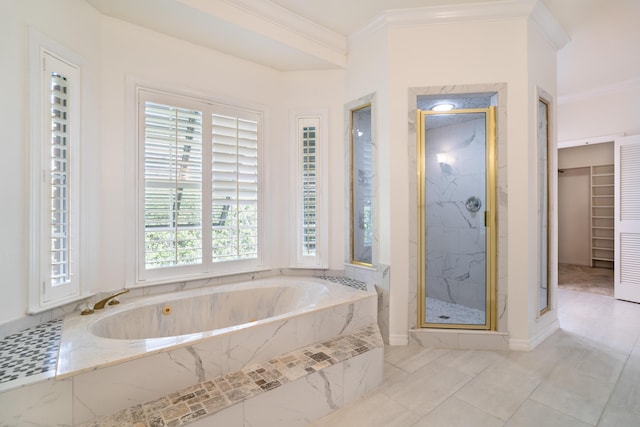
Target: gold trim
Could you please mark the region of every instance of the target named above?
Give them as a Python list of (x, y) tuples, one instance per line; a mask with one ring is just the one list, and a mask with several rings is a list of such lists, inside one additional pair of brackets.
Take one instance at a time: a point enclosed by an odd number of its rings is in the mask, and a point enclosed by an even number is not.
[[(355, 259), (354, 250), (354, 172), (354, 143), (353, 120), (353, 114), (356, 112), (366, 108), (372, 108), (372, 103), (369, 103), (350, 109), (349, 138), (350, 138), (349, 157), (349, 171), (350, 169), (349, 183), (350, 189), (349, 204), (350, 216), (349, 220), (350, 240), (350, 251), (349, 260), (351, 264), (366, 267), (372, 267), (374, 263), (367, 263)], [(373, 116), (371, 122), (373, 127)], [(372, 262), (373, 260), (373, 250), (372, 252)], [(372, 135), (373, 133), (373, 129), (371, 129)]]
[[(497, 223), (496, 158), (496, 107), (452, 110), (447, 112), (438, 112), (417, 110), (416, 118), (417, 150), (418, 228), (418, 277), (417, 326), (423, 328), (455, 329), (476, 330), (496, 330), (497, 324), (496, 284), (497, 280)], [(486, 226), (487, 230), (486, 243), (486, 289), (485, 324), (481, 325), (430, 323), (425, 321), (426, 317), (425, 272), (425, 248), (426, 244), (425, 227), (425, 199), (424, 190), (426, 133), (425, 124), (426, 116), (431, 115), (458, 114), (471, 114), (474, 113), (485, 113), (486, 141)]]
[[(551, 276), (550, 254), (551, 230), (551, 224), (550, 220), (551, 216), (551, 206), (550, 202), (551, 198), (551, 182), (549, 178), (551, 176), (550, 145), (550, 109), (551, 103), (542, 97), (538, 97), (538, 102), (542, 102), (545, 106), (546, 124), (545, 133), (546, 131), (546, 171), (546, 199), (547, 210), (546, 214), (547, 224), (547, 230), (546, 237), (547, 241), (546, 248), (547, 265), (546, 278), (546, 306), (540, 310), (538, 306), (539, 316), (543, 315), (551, 310), (551, 294), (550, 290)], [(539, 303), (539, 296), (536, 301)], [(539, 283), (537, 288), (540, 288)]]

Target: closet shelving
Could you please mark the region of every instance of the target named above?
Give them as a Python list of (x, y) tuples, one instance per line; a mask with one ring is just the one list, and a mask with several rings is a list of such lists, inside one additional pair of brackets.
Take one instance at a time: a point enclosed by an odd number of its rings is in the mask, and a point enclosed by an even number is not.
[(595, 165), (591, 166), (591, 263), (592, 267), (613, 268), (614, 258), (614, 164), (609, 165)]

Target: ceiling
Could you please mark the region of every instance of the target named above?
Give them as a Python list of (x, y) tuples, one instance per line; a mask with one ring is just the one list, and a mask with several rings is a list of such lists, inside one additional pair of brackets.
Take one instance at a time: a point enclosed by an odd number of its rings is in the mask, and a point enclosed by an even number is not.
[[(408, 0), (183, 0), (85, 0), (103, 14), (181, 39), (239, 57), (283, 71), (344, 68), (346, 62), (347, 36), (364, 27), (386, 11), (417, 8), (433, 7), (441, 10), (463, 4), (487, 5), (520, 3), (527, 4), (534, 0)], [(569, 36), (581, 22), (596, 13), (598, 8), (610, 0), (542, 0)]]

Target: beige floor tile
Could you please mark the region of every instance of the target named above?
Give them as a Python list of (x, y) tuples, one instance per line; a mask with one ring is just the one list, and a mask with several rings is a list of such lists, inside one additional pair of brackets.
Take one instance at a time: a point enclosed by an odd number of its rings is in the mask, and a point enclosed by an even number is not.
[(614, 404), (608, 404), (605, 409), (597, 425), (599, 427), (636, 427), (640, 426), (640, 411), (635, 411), (629, 407), (621, 407)]
[(420, 415), (424, 415), (443, 402), (456, 392), (465, 384), (473, 378), (453, 368), (449, 368), (437, 362), (433, 362), (421, 369), (416, 371), (402, 381), (381, 387), (380, 391), (395, 401), (405, 406)]
[(407, 372), (413, 372), (438, 359), (448, 354), (450, 350), (426, 348), (418, 346), (412, 345), (405, 347), (392, 347), (385, 351), (385, 361)]
[(468, 375), (475, 376), (479, 374), (494, 363), (504, 360), (504, 357), (499, 352), (470, 350), (453, 350), (439, 359), (439, 362), (449, 367), (454, 368)]
[(593, 425), (569, 416), (537, 402), (530, 400), (526, 400), (516, 412), (508, 421), (504, 427), (592, 427)]
[(572, 369), (564, 364), (558, 366), (552, 373), (535, 391), (531, 396), (531, 399), (548, 406), (573, 417), (594, 425), (596, 424), (613, 389), (613, 384), (602, 381), (587, 375), (578, 369)]
[(510, 418), (540, 383), (541, 379), (509, 361), (497, 363), (488, 368), (457, 392), (455, 396), (505, 421)]
[(389, 363), (385, 362), (384, 365), (384, 380), (383, 384), (387, 384), (399, 381), (405, 378), (410, 375), (408, 372), (404, 371)]
[(500, 427), (504, 425), (503, 421), (455, 397), (451, 397), (445, 402), (429, 413), (413, 426), (415, 427)]
[(332, 413), (310, 425), (310, 427), (352, 427), (356, 426), (379, 427), (408, 427), (413, 425), (421, 417), (379, 392), (374, 393), (357, 402), (337, 411)]

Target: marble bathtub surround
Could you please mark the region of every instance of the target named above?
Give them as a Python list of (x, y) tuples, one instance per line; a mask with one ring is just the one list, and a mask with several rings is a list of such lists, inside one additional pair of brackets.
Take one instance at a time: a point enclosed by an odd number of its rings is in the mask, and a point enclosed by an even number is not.
[(319, 279), (325, 280), (347, 286), (364, 291), (367, 291), (367, 284), (363, 281), (353, 279), (348, 277), (328, 276), (313, 276)]
[[(374, 291), (361, 291), (326, 280), (308, 277), (280, 277), (153, 296), (128, 299), (119, 305), (85, 317), (75, 313), (65, 317), (61, 341), (61, 350), (57, 367), (57, 378), (63, 378), (171, 349), (197, 345), (201, 346), (212, 340), (218, 341), (216, 353), (232, 344), (234, 335), (245, 329), (264, 328), (269, 331), (275, 327), (283, 333), (288, 330), (293, 333), (298, 329), (299, 315), (306, 313), (312, 314), (332, 306), (347, 304), (344, 316), (357, 319), (359, 312), (348, 313), (350, 304), (374, 295)], [(358, 326), (375, 321), (375, 313), (364, 314), (366, 321)], [(315, 337), (313, 324), (307, 324), (308, 336)], [(164, 316), (161, 310), (167, 306), (172, 308), (172, 315)]]
[[(99, 335), (118, 335), (126, 329), (143, 335), (150, 333), (137, 322), (126, 313), (128, 308), (134, 310), (153, 302), (159, 303), (160, 310), (174, 296), (177, 302), (183, 297), (208, 291), (199, 287), (188, 291), (142, 297), (134, 291), (117, 306), (110, 306), (93, 315), (80, 316), (79, 310), (63, 319), (71, 322), (71, 328), (63, 327), (57, 370), (49, 370), (47, 378), (35, 376), (0, 383), (2, 407), (7, 410), (0, 411), (0, 425), (20, 425), (30, 422), (61, 425), (76, 425), (148, 401), (159, 399), (181, 389), (259, 364), (306, 346), (348, 335), (361, 328), (375, 325), (377, 294), (372, 285), (366, 285), (358, 280), (329, 275), (314, 279), (312, 271), (308, 276), (273, 276), (231, 286), (235, 291), (248, 291), (255, 297), (251, 310), (260, 315), (247, 320), (247, 308), (239, 304), (235, 313), (228, 313), (232, 319), (250, 322), (224, 328), (222, 332), (186, 334), (179, 336), (140, 339), (108, 338)], [(346, 385), (363, 372), (358, 366), (379, 363), (382, 372), (382, 348), (362, 356), (362, 362), (349, 361), (308, 377), (304, 384), (324, 384), (325, 378), (332, 379), (332, 372), (344, 372)], [(106, 324), (121, 316), (127, 319), (128, 328)], [(278, 393), (290, 394), (290, 388), (306, 387), (297, 383), (278, 388)], [(210, 286), (208, 292), (228, 291), (226, 285)], [(281, 311), (261, 313), (259, 307), (272, 306)], [(59, 340), (62, 321), (57, 320), (54, 336)], [(264, 397), (251, 402), (255, 405), (274, 397)], [(266, 288), (267, 294), (255, 292), (256, 288)], [(332, 408), (323, 407), (320, 416)], [(281, 290), (269, 295), (273, 287)], [(233, 298), (232, 291), (225, 298)], [(91, 327), (105, 321), (102, 326)], [(313, 388), (312, 394), (321, 389)], [(347, 379), (347, 370), (352, 378)]]
[(82, 424), (86, 427), (111, 426), (131, 426), (142, 427), (183, 425), (208, 416), (253, 397), (270, 391), (309, 375), (376, 349), (382, 348), (383, 344), (380, 334), (376, 326), (369, 326), (358, 330), (348, 335), (335, 338), (305, 347), (265, 362), (247, 367), (239, 371), (228, 373), (148, 402), (130, 407), (111, 415)]

